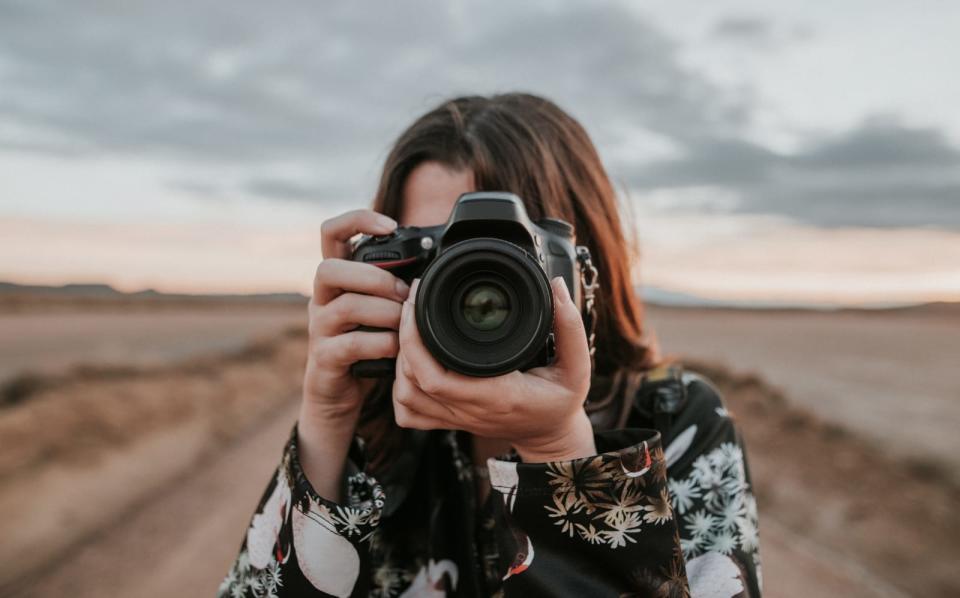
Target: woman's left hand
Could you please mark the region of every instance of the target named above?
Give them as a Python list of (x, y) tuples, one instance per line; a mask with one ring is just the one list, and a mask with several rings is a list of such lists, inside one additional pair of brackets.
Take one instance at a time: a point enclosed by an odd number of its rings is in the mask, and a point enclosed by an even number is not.
[(581, 315), (561, 278), (557, 277), (551, 283), (555, 306), (554, 325), (557, 355), (553, 365), (531, 369), (525, 372), (515, 371), (495, 377), (471, 377), (444, 368), (429, 352), (423, 343), (415, 322), (414, 303), (419, 280), (415, 281), (402, 308), (399, 332), (399, 350), (393, 394), (393, 403), (397, 425), (402, 427), (420, 429), (451, 429), (464, 430), (477, 436), (509, 440), (525, 463), (566, 460), (593, 455), (596, 451), (591, 424), (583, 407), (590, 384), (591, 360)]

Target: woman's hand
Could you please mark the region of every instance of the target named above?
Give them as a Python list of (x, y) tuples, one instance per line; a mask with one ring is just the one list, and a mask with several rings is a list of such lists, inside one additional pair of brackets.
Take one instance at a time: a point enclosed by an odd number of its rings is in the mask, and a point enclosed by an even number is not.
[[(410, 290), (407, 284), (387, 271), (373, 265), (349, 260), (349, 239), (357, 233), (374, 234), (387, 234), (396, 228), (396, 223), (389, 217), (364, 209), (349, 212), (324, 222), (321, 227), (323, 259), (316, 271), (313, 296), (309, 304), (309, 350), (303, 386), (303, 399), (317, 410), (333, 417), (351, 414), (360, 409), (364, 395), (371, 387), (374, 381), (354, 378), (349, 371), (350, 365), (358, 360), (395, 357), (398, 350), (398, 331), (402, 304)], [(354, 330), (361, 325), (386, 329), (376, 332)]]
[[(323, 259), (316, 271), (313, 296), (309, 303), (309, 347), (303, 382), (303, 392), (298, 423), (299, 458), (305, 474), (320, 495), (335, 501), (339, 499), (340, 479), (364, 398), (375, 381), (355, 378), (349, 372), (350, 365), (358, 360), (396, 357), (398, 349), (398, 332), (402, 304), (409, 291), (408, 284), (375, 265), (349, 261), (349, 239), (357, 233), (387, 234), (396, 228), (397, 223), (386, 216), (365, 209), (352, 211), (324, 222), (321, 227)], [(361, 325), (385, 329), (379, 332), (354, 330)]]
[(403, 427), (422, 429), (460, 429), (482, 437), (509, 440), (525, 462), (541, 462), (572, 459), (596, 454), (591, 425), (583, 407), (590, 384), (591, 362), (581, 315), (559, 276), (551, 282), (555, 306), (554, 323), (557, 357), (552, 366), (535, 368), (525, 372), (515, 371), (497, 377), (471, 377), (446, 369), (436, 361), (423, 344), (415, 322), (414, 307), (417, 280), (403, 305), (399, 332), (400, 344), (393, 394), (393, 402), (397, 424)]

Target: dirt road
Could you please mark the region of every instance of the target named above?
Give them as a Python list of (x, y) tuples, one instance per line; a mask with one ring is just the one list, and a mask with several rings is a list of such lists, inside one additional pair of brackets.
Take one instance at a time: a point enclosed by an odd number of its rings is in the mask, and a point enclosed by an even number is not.
[(69, 557), (61, 560), (48, 570), (19, 585), (10, 595), (28, 597), (71, 596), (75, 598), (114, 596), (134, 597), (213, 596), (236, 554), (253, 508), (278, 461), (283, 444), (296, 417), (296, 404), (292, 402), (251, 434), (225, 448), (222, 452), (197, 464), (169, 485), (166, 491), (115, 515), (114, 522), (80, 544)]

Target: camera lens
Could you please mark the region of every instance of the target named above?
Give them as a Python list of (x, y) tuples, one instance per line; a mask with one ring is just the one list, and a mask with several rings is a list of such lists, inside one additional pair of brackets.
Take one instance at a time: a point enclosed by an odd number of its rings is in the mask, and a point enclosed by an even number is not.
[(503, 324), (510, 312), (510, 304), (506, 293), (501, 289), (491, 284), (481, 283), (470, 288), (465, 294), (461, 307), (464, 318), (468, 324), (481, 331), (494, 330)]
[(541, 265), (519, 246), (504, 240), (480, 237), (461, 241), (443, 251), (424, 271), (417, 291), (415, 314), (418, 328), (425, 345), (437, 360), (447, 368), (472, 376), (494, 376), (521, 368), (532, 361), (544, 348), (553, 323), (553, 301), (548, 279)]

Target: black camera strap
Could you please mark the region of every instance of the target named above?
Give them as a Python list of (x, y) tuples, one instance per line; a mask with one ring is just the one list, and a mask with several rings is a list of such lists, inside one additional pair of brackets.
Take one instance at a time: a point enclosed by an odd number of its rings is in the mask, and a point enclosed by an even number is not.
[(592, 264), (590, 252), (587, 246), (579, 245), (576, 248), (577, 260), (580, 266), (580, 280), (582, 291), (582, 316), (587, 337), (591, 364), (591, 373), (595, 372), (595, 335), (596, 325), (595, 292), (599, 285), (597, 268)]

